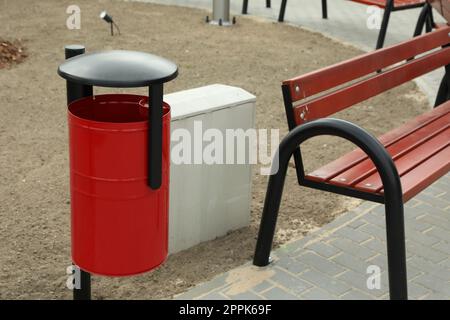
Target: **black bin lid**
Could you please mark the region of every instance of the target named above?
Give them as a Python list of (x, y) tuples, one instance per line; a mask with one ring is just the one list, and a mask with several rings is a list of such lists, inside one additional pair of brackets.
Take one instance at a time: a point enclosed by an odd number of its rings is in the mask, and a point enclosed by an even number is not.
[(153, 84), (159, 84), (170, 81), (176, 77), (178, 73), (178, 68), (174, 63), (164, 58), (154, 55), (142, 52), (119, 50), (112, 50), (89, 53), (76, 56), (67, 60), (59, 66), (58, 71), (59, 75), (69, 81), (79, 84), (106, 87), (115, 87), (119, 88), (151, 86)]

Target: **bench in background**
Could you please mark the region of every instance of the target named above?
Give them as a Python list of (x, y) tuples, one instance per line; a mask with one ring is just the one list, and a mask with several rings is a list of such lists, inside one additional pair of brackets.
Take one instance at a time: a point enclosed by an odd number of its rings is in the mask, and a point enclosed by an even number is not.
[[(384, 9), (384, 14), (376, 46), (376, 49), (382, 48), (384, 44), (387, 30), (390, 18), (392, 12), (417, 8), (425, 6), (427, 2), (426, 0), (348, 0), (367, 5), (372, 5)], [(431, 31), (432, 26), (434, 25), (431, 8), (430, 6), (426, 11), (426, 22), (427, 31)], [(287, 0), (282, 0), (278, 19), (279, 23), (284, 21), (287, 3)], [(321, 0), (322, 4), (322, 16), (324, 20), (328, 18), (327, 0)], [(242, 13), (247, 15), (248, 0), (243, 0), (243, 6)], [(267, 8), (270, 8), (270, 0), (266, 1)], [(437, 7), (440, 0), (430, 0), (436, 2), (435, 6)], [(417, 35), (417, 27), (414, 34)]]

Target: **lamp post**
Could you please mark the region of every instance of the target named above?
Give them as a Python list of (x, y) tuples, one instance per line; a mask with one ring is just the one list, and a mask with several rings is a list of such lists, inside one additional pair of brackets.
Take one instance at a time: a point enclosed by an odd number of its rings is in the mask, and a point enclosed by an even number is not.
[(213, 0), (213, 9), (212, 20), (210, 20), (208, 16), (205, 21), (213, 25), (226, 26), (231, 26), (236, 23), (236, 19), (234, 17), (230, 22), (230, 0)]

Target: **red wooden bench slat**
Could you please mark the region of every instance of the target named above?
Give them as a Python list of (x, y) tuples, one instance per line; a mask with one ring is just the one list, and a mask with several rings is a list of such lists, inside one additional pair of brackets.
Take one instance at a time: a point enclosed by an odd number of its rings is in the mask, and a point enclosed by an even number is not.
[[(392, 156), (400, 176), (404, 190), (404, 199), (409, 199), (422, 190), (420, 186), (427, 187), (432, 172), (445, 173), (446, 161), (450, 163), (450, 156), (444, 161), (444, 165), (436, 166), (436, 162), (429, 162), (435, 157), (441, 158), (441, 153), (450, 147), (450, 101), (427, 113), (427, 118), (423, 115), (383, 136), (385, 141), (394, 141), (387, 149)], [(382, 183), (379, 175), (370, 159), (363, 155), (361, 150), (350, 153), (333, 162), (333, 166), (327, 165), (328, 169), (336, 170), (339, 174), (324, 171), (322, 168), (306, 176), (306, 179), (324, 182), (330, 184), (354, 189), (370, 193), (382, 194)], [(416, 175), (424, 163), (428, 163), (427, 169), (429, 173), (420, 178)], [(317, 177), (317, 173), (334, 178), (326, 179)], [(359, 162), (354, 165), (348, 165), (349, 158)], [(415, 188), (412, 185), (414, 180), (419, 187)], [(415, 180), (410, 177), (411, 174), (415, 174)], [(410, 131), (414, 125), (417, 130)], [(347, 169), (342, 170), (339, 165)]]
[[(382, 135), (379, 140), (385, 147), (389, 147), (412, 133), (425, 127), (431, 124), (444, 115), (450, 113), (450, 103), (446, 103), (434, 109), (411, 120), (402, 126)], [(308, 178), (318, 182), (322, 182), (330, 180), (342, 173), (357, 165), (366, 159), (367, 159), (367, 155), (359, 148), (353, 151), (348, 153), (340, 158), (316, 170), (309, 174)]]
[[(426, 2), (425, 0), (395, 0), (394, 3), (394, 7), (396, 8), (413, 5), (418, 4), (422, 4)], [(377, 6), (381, 8), (385, 8), (386, 6), (386, 0), (351, 0), (351, 1), (360, 3), (368, 5), (373, 5)]]
[[(379, 140), (394, 157), (401, 152), (401, 148), (407, 149), (414, 146), (414, 140), (417, 143), (424, 141), (431, 136), (449, 121), (450, 111), (450, 101), (433, 110), (417, 117), (404, 125), (381, 136)], [(358, 148), (336, 160), (314, 171), (308, 175), (308, 179), (320, 182), (327, 182), (331, 180), (334, 184), (342, 186), (359, 182), (360, 175), (374, 167), (364, 152)], [(422, 134), (427, 136), (420, 138), (416, 138), (421, 136)], [(346, 181), (341, 181), (342, 177)], [(412, 134), (413, 139), (409, 138)]]
[(397, 86), (438, 68), (442, 66), (450, 63), (450, 46), (441, 50), (435, 51), (425, 56), (420, 57), (381, 73), (366, 80), (363, 80), (348, 87), (327, 94), (301, 105), (294, 107), (294, 118), (297, 125), (314, 119), (323, 118), (342, 110)]
[[(413, 150), (406, 155), (395, 160), (395, 164), (400, 177), (403, 176), (441, 151), (450, 145), (450, 130), (447, 125), (447, 129), (441, 132), (433, 138)], [(377, 171), (354, 186), (355, 189), (367, 191), (373, 193), (379, 193), (383, 188), (382, 181)], [(436, 169), (428, 167), (429, 171), (434, 171)]]
[[(440, 119), (434, 122), (429, 126), (424, 127), (417, 131), (386, 148), (389, 153), (395, 162), (399, 160), (400, 158), (414, 149), (422, 146), (428, 142), (428, 140), (432, 139), (442, 131), (449, 127), (450, 118), (448, 113), (447, 116)], [(330, 180), (330, 183), (338, 185), (340, 184), (346, 186), (350, 185), (352, 186), (376, 172), (376, 169), (370, 159), (366, 158), (366, 159), (350, 169), (343, 172)]]
[[(403, 193), (403, 200), (405, 203), (426, 188), (445, 174), (450, 170), (450, 147), (447, 147), (439, 153), (409, 172), (401, 178), (402, 189)], [(429, 169), (433, 167), (433, 171)]]
[[(444, 27), (432, 33), (420, 36), (412, 40), (406, 41), (400, 44), (382, 49), (324, 68), (320, 70), (311, 72), (301, 76), (284, 81), (283, 84), (289, 86), (292, 98), (292, 101), (297, 101), (367, 75), (420, 54), (449, 43), (449, 37), (450, 27)], [(299, 90), (295, 90), (298, 85)]]

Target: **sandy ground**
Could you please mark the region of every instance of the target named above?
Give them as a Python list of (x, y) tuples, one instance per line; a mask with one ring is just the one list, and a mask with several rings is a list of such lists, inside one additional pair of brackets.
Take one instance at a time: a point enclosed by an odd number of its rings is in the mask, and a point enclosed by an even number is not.
[[(84, 43), (90, 51), (104, 49), (127, 49), (151, 52), (176, 61), (180, 67), (180, 76), (166, 88), (170, 92), (216, 83), (222, 83), (242, 87), (257, 96), (257, 125), (261, 128), (281, 128), (284, 135), (286, 128), (280, 86), (281, 80), (355, 56), (359, 51), (319, 35), (290, 26), (240, 17), (234, 28), (211, 27), (203, 23), (206, 11), (117, 1), (97, 1), (77, 0), (82, 16), (81, 30), (68, 30), (65, 25), (67, 7), (72, 1), (50, 0), (42, 1), (20, 0), (1, 0), (0, 5), (0, 39), (22, 39), (29, 56), (23, 63), (0, 71), (0, 298), (15, 299), (70, 299), (72, 293), (65, 288), (66, 268), (70, 263), (70, 211), (65, 94), (65, 82), (56, 75), (57, 65), (62, 62), (64, 44)], [(97, 299), (137, 299), (168, 298), (216, 275), (251, 259), (267, 181), (255, 171), (251, 226), (171, 256), (163, 267), (151, 273), (131, 278), (93, 278), (93, 297)], [(290, 169), (278, 225), (276, 245), (282, 244), (326, 223), (356, 203), (348, 199), (297, 187), (294, 172)], [(410, 83), (338, 115), (359, 124), (376, 134), (384, 132), (427, 108), (425, 96), (418, 92), (414, 84)], [(331, 160), (352, 147), (325, 137), (311, 141), (304, 150), (307, 167), (312, 168)], [(107, 25), (97, 17), (101, 9), (107, 9), (121, 26), (122, 35), (112, 38)], [(141, 90), (132, 90), (138, 93), (146, 94)]]

